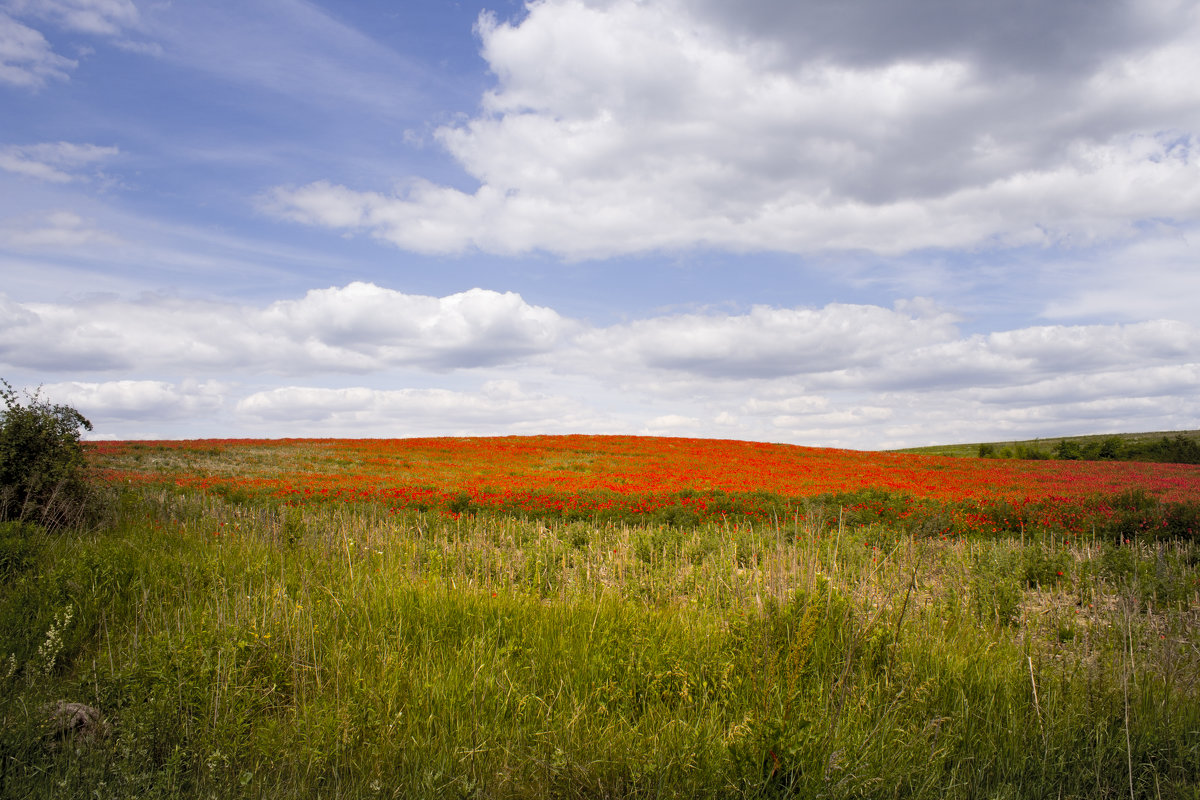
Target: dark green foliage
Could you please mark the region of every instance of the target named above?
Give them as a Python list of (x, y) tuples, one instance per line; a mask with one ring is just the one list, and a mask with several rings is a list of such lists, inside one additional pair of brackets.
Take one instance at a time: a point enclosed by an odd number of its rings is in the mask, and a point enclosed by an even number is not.
[(37, 532), (36, 526), (25, 523), (11, 522), (0, 522), (0, 580), (8, 580), (28, 570), (32, 565), (38, 549)]
[(1084, 441), (1068, 439), (1060, 440), (1055, 448), (1054, 457), (1063, 460), (1112, 460), (1200, 464), (1200, 442), (1181, 433), (1171, 437), (1164, 436), (1154, 440), (1114, 436)]
[(1200, 464), (1200, 443), (1193, 439), (1178, 434), (1172, 438), (1162, 437), (1158, 441), (1148, 442), (1139, 442), (1127, 447), (1126, 452), (1129, 459), (1175, 463)]
[(1102, 460), (1116, 460), (1121, 458), (1124, 449), (1123, 444), (1121, 439), (1117, 437), (1108, 437), (1101, 442), (1097, 448), (1095, 458)]
[(1195, 464), (1200, 464), (1200, 431), (1185, 431), (1170, 436), (1155, 434), (1130, 434), (1081, 436), (1060, 439), (1052, 447), (1040, 440), (944, 445), (902, 449), (894, 452), (932, 455), (975, 456), (986, 458), (1040, 460), (1052, 458), (1059, 460), (1111, 460)]
[(1040, 442), (1036, 441), (1032, 443), (1018, 443), (1014, 448), (1014, 457), (1023, 460), (1045, 460), (1050, 457), (1050, 453), (1042, 448)]
[(1033, 544), (1023, 552), (1023, 578), (1026, 586), (1032, 588), (1052, 588), (1065, 580), (1069, 580), (1071, 558), (1069, 553), (1062, 549), (1048, 549), (1040, 544)]
[(0, 392), (5, 406), (0, 419), (0, 520), (32, 520), (50, 528), (80, 523), (89, 513), (89, 493), (82, 476), (85, 464), (80, 438), (80, 428), (91, 430), (92, 424), (72, 407), (47, 402), (36, 392), (26, 396), (27, 402), (23, 404), (11, 385), (0, 379), (4, 387)]
[(662, 507), (655, 515), (654, 520), (669, 526), (693, 528), (701, 524), (700, 516), (693, 510), (685, 506), (676, 504)]
[(1055, 449), (1055, 457), (1061, 460), (1079, 460), (1083, 459), (1083, 452), (1079, 442), (1072, 440), (1068, 440), (1064, 439), (1059, 441)]

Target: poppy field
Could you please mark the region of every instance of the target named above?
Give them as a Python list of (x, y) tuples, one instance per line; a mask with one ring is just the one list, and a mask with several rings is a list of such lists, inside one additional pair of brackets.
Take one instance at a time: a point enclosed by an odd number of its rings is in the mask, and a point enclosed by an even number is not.
[[(0, 525), (0, 797), (43, 798), (580, 798), (1005, 798), (1184, 798), (1200, 796), (1200, 540), (1196, 536), (1197, 467), (1121, 463), (1021, 462), (860, 452), (708, 440), (566, 436), (462, 439), (135, 442), (89, 443), (88, 458), (101, 517), (78, 529), (49, 531), (21, 520)], [(62, 708), (86, 709), (64, 726)]]
[(1200, 466), (1127, 462), (1005, 461), (817, 448), (722, 440), (609, 436), (539, 436), (521, 437), (376, 440), (219, 440), (95, 443), (90, 446), (106, 480), (204, 490), (243, 499), (257, 497), (292, 504), (331, 502), (376, 503), (403, 510), (501, 514), (527, 518), (595, 521), (663, 521), (682, 525), (724, 521), (757, 524), (791, 520), (818, 504), (854, 524), (881, 523), (943, 535), (1002, 534), (1050, 530), (1068, 538), (1105, 533), (1191, 538), (1200, 532)]

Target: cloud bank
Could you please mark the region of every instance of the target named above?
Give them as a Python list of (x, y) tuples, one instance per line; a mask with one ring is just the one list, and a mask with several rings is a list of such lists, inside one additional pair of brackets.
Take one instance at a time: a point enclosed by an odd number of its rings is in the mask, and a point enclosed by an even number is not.
[[(95, 378), (47, 387), (114, 430), (166, 429), (185, 417), (191, 426), (295, 436), (297, 430), (345, 435), (581, 430), (680, 433), (875, 447), (918, 438), (925, 424), (944, 431), (1017, 428), (1063, 434), (1062, 426), (1173, 426), (1178, 419), (1200, 421), (1200, 337), (1200, 327), (1172, 320), (1106, 325), (1050, 325), (983, 334), (961, 334), (956, 316), (923, 299), (886, 307), (833, 303), (820, 308), (752, 307), (746, 311), (667, 314), (600, 327), (529, 303), (519, 295), (478, 289), (438, 298), (408, 294), (355, 282), (258, 307), (149, 296), (131, 301), (102, 297), (67, 303), (22, 303), (0, 297), (0, 368), (6, 372), (90, 374)], [(130, 373), (159, 376), (131, 380)]]

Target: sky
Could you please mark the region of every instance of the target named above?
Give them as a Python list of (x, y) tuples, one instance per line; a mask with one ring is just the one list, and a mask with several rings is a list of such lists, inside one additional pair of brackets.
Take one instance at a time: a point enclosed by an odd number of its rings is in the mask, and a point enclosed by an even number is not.
[(488, 0), (484, 3), (437, 0), (0, 0), (0, 379), (83, 412), (98, 439), (472, 436), (576, 433), (692, 436), (869, 449), (1087, 434), (1200, 429), (1200, 1), (1192, 0), (805, 0)]

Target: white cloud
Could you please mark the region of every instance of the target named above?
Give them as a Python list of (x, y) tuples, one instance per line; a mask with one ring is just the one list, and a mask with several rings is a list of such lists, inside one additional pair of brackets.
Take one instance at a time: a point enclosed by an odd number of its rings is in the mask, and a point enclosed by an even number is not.
[(551, 309), (529, 305), (517, 294), (475, 289), (441, 298), (408, 295), (363, 283), (353, 283), (345, 287), (311, 291), (300, 301), (283, 301), (273, 304), (262, 314), (263, 327), (310, 341), (320, 341), (324, 346), (362, 354), (385, 364), (408, 363), (434, 368), (471, 367), (505, 362), (548, 350), (570, 330), (570, 324)]
[(1122, 370), (1106, 370), (1090, 374), (1067, 374), (1030, 382), (1022, 385), (972, 389), (969, 394), (983, 403), (994, 405), (1067, 405), (1124, 399), (1164, 398), (1194, 395), (1200, 392), (1200, 363), (1185, 363), (1170, 366), (1140, 367), (1134, 365)]
[(94, 424), (122, 420), (130, 420), (145, 423), (192, 418), (211, 414), (219, 410), (223, 402), (223, 387), (215, 382), (199, 382), (191, 381), (180, 384), (147, 380), (122, 380), (106, 382), (66, 382), (46, 384), (41, 389), (42, 395), (53, 402), (73, 406)]
[(819, 309), (783, 309), (757, 305), (747, 314), (690, 314), (659, 317), (597, 331), (581, 340), (584, 347), (617, 363), (637, 362), (651, 368), (724, 379), (759, 378), (814, 374), (861, 365), (876, 366), (888, 358), (931, 344), (957, 339), (956, 317), (921, 300), (891, 310), (865, 305), (831, 304)]
[(948, 388), (1025, 386), (1052, 378), (1191, 366), (1200, 352), (1200, 327), (1166, 319), (1118, 325), (1050, 325), (963, 336), (955, 315), (925, 300), (902, 301), (894, 308), (834, 303), (818, 309), (755, 306), (745, 313), (699, 313), (666, 315), (598, 328), (526, 302), (519, 294), (474, 289), (440, 298), (406, 294), (367, 283), (352, 283), (257, 307), (149, 295), (133, 302), (105, 295), (69, 303), (19, 303), (0, 295), (5, 313), (0, 326), (0, 360), (16, 368), (64, 370), (213, 369), (289, 375), (380, 372), (400, 368), (430, 372), (518, 365), (568, 376), (584, 376), (668, 394), (687, 394), (714, 385), (800, 380), (816, 391), (939, 391)]
[(1195, 297), (1200, 297), (1200, 257), (1195, 244), (1200, 226), (1194, 225), (1171, 231), (1153, 231), (1144, 239), (1106, 252), (1098, 257), (1064, 260), (1053, 265), (1058, 277), (1041, 313), (1051, 318), (1140, 319), (1163, 317), (1190, 320), (1196, 317)]
[(138, 11), (132, 0), (7, 0), (7, 7), (17, 15), (34, 17), (49, 20), (66, 29), (83, 33), (102, 36), (114, 36), (129, 28), (136, 28), (139, 23)]
[(70, 70), (77, 66), (77, 62), (54, 53), (48, 41), (40, 32), (19, 22), (0, 9), (0, 82), (23, 88), (36, 89), (43, 87), (50, 79), (66, 79)]
[[(1116, 325), (1047, 325), (983, 334), (962, 334), (953, 315), (924, 300), (902, 302), (892, 308), (834, 303), (818, 309), (757, 306), (743, 312), (671, 314), (605, 327), (590, 326), (526, 302), (518, 295), (476, 289), (436, 299), (357, 283), (259, 307), (148, 296), (132, 301), (100, 296), (67, 303), (21, 303), (0, 295), (0, 372), (57, 376), (109, 373), (160, 380), (61, 384), (82, 409), (112, 422), (100, 435), (162, 420), (215, 435), (412, 435), (426, 433), (646, 432), (865, 447), (1122, 430), (1183, 428), (1200, 425), (1200, 327), (1170, 320)], [(194, 375), (253, 382), (197, 385)], [(361, 386), (335, 386), (346, 373), (362, 374)]]
[(22, 368), (63, 370), (194, 369), (252, 370), (281, 374), (313, 372), (366, 372), (402, 366), (439, 370), (488, 366), (516, 361), (551, 349), (573, 326), (553, 310), (528, 304), (519, 295), (475, 289), (441, 298), (405, 294), (363, 283), (353, 283), (345, 287), (311, 291), (299, 300), (280, 301), (261, 308), (151, 296), (132, 302), (103, 296), (70, 304), (6, 303), (17, 311), (0, 322), (0, 361)]
[(477, 391), (454, 391), (442, 389), (403, 389), (381, 390), (362, 387), (342, 388), (324, 388), (289, 386), (251, 394), (237, 403), (236, 414), (245, 422), (258, 422), (314, 425), (323, 430), (367, 432), (377, 436), (398, 430), (452, 432), (458, 430), (499, 431), (532, 423), (542, 425), (563, 418), (579, 417), (583, 408), (572, 398), (527, 391), (515, 381), (499, 380), (486, 382)]
[[(1184, 221), (1200, 218), (1200, 168), (1192, 157), (1200, 115), (1200, 92), (1184, 78), (1200, 68), (1200, 24), (1195, 13), (1149, 15), (1126, 35), (1106, 38), (1102, 25), (1081, 28), (1104, 46), (1044, 74), (1025, 73), (1016, 61), (1002, 65), (991, 40), (929, 39), (885, 60), (815, 48), (782, 58), (769, 30), (736, 37), (707, 18), (713, 11), (685, 2), (546, 0), (531, 4), (519, 24), (480, 17), (482, 51), (499, 82), (483, 99), (481, 114), (462, 124), (440, 128), (436, 138), (480, 185), (472, 192), (412, 179), (397, 193), (363, 192), (327, 181), (272, 190), (263, 204), (279, 216), (307, 224), (358, 231), (418, 252), (451, 253), (475, 249), (504, 255), (543, 250), (578, 259), (693, 246), (797, 252), (857, 249), (892, 255), (930, 248), (1089, 244), (1134, 238), (1145, 219)], [(1122, 4), (1109, 4), (1106, 19), (1141, 19)], [(1056, 58), (1048, 41), (1037, 57), (1043, 68)], [(1033, 36), (1040, 21), (1025, 19)]]
[(1175, 321), (1153, 321), (1126, 325), (1044, 326), (980, 335), (913, 348), (867, 363), (807, 376), (807, 385), (819, 389), (934, 392), (969, 387), (1021, 386), (1059, 376), (1081, 377), (1111, 370), (1125, 371), (1158, 366), (1186, 369), (1200, 354), (1200, 328)]
[[(42, 88), (50, 79), (65, 80), (79, 62), (56, 54), (42, 32), (19, 21), (14, 17), (44, 21), (61, 29), (94, 36), (117, 37), (141, 27), (138, 9), (131, 0), (5, 0), (0, 8), (0, 82), (34, 90)], [(128, 49), (144, 51), (155, 48), (156, 44), (119, 39), (115, 43)]]
[(118, 148), (66, 142), (58, 142), (22, 146), (14, 145), (0, 147), (0, 169), (21, 175), (56, 183), (66, 183), (81, 178), (77, 170), (116, 156), (119, 152)]

